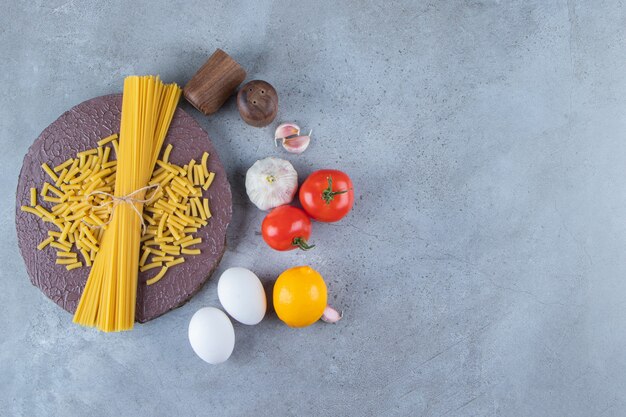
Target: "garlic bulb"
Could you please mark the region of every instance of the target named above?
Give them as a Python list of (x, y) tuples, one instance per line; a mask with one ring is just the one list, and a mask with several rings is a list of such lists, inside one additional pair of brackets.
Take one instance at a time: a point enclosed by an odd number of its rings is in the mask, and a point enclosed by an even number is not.
[(249, 169), (246, 174), (245, 185), (247, 194), (251, 201), (261, 210), (269, 210), (278, 206), (290, 203), (294, 198), (298, 184), (297, 173), (290, 162), (277, 158), (270, 157), (256, 161)]

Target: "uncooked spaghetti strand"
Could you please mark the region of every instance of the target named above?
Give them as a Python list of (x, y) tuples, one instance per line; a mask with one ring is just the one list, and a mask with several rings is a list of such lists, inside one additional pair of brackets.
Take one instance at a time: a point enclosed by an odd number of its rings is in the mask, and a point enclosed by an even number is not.
[[(103, 331), (117, 331), (131, 329), (134, 323), (140, 243), (141, 218), (137, 214), (143, 212), (143, 203), (131, 202), (119, 203), (111, 215), (111, 221), (104, 233), (101, 246), (94, 260), (93, 266), (75, 316), (75, 322), (91, 326), (96, 325)], [(156, 76), (139, 77), (134, 76), (125, 78), (117, 159), (114, 194), (117, 197), (125, 196), (146, 186), (151, 177), (154, 166), (172, 119), (181, 91), (177, 85), (164, 85)], [(129, 204), (135, 204), (136, 211)], [(144, 193), (138, 197), (144, 199)]]

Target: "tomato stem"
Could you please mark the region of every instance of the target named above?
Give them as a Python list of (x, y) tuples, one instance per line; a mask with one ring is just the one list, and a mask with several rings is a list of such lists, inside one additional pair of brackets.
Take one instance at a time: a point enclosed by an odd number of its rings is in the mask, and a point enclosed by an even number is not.
[(292, 244), (293, 245), (298, 247), (303, 250), (309, 250), (316, 246), (314, 245), (309, 245), (305, 239), (301, 237), (297, 237), (293, 239)]
[(322, 193), (322, 198), (328, 206), (334, 199), (335, 194), (336, 195), (345, 193), (349, 191), (349, 190), (332, 191), (332, 176), (328, 176), (328, 188), (324, 189)]

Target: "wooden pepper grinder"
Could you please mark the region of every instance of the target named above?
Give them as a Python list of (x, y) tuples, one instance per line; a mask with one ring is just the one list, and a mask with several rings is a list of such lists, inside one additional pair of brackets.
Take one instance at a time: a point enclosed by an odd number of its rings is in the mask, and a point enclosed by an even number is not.
[(184, 87), (183, 92), (184, 96), (193, 106), (206, 115), (214, 114), (235, 91), (238, 86), (243, 82), (246, 76), (245, 70), (223, 50), (217, 49)]
[(237, 97), (237, 104), (239, 112), (243, 120), (248, 124), (257, 127), (262, 127), (266, 126), (272, 122), (276, 116), (278, 109), (278, 96), (276, 90), (270, 84), (265, 81), (259, 80), (254, 80), (245, 84), (239, 91)]

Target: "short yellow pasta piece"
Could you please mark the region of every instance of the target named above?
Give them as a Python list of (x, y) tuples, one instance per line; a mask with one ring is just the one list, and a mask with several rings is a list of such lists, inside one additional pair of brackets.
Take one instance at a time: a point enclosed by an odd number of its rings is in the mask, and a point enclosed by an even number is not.
[[(103, 146), (108, 143), (118, 138), (118, 135), (115, 133), (102, 139), (97, 142), (98, 146)], [(111, 149), (107, 147), (106, 149)]]
[(186, 261), (185, 260), (184, 257), (180, 257), (168, 262), (166, 262), (166, 265), (168, 268), (182, 263)]
[(34, 207), (37, 205), (37, 189), (35, 188), (30, 188), (30, 204), (33, 208)]
[(204, 172), (202, 166), (196, 165), (194, 168), (194, 185), (202, 185), (204, 181)]
[(64, 179), (68, 173), (68, 169), (66, 168), (62, 170), (62, 171), (59, 175), (57, 180), (54, 184), (58, 187), (60, 187), (64, 180)]
[(79, 268), (83, 265), (82, 264), (80, 261), (66, 266), (66, 268), (68, 271), (71, 270), (78, 268)]
[(151, 285), (157, 282), (164, 276), (168, 269), (167, 265), (166, 267), (162, 267), (162, 268), (157, 275), (150, 279), (146, 281), (147, 286), (148, 285)]
[(37, 247), (38, 250), (42, 250), (47, 246), (54, 241), (54, 237), (50, 236), (39, 244)]
[(201, 164), (203, 171), (204, 178), (209, 176), (208, 166), (207, 168), (207, 163), (209, 156), (210, 155), (206, 152), (204, 152), (201, 159)]
[(67, 252), (71, 250), (72, 245), (68, 243), (60, 241), (54, 241), (50, 243), (50, 246), (56, 248), (60, 250), (60, 251)]
[(80, 251), (85, 261), (86, 266), (91, 266), (91, 261), (89, 252), (88, 252), (84, 249), (80, 249)]
[(173, 148), (171, 144), (168, 144), (163, 152), (163, 154), (162, 161), (166, 163), (168, 162), (170, 154)]
[(215, 175), (215, 173), (214, 172), (210, 172), (207, 176), (207, 178), (202, 188), (205, 190), (209, 190), (208, 189), (211, 185), (214, 179)]
[(111, 141), (111, 143), (113, 147), (116, 154), (116, 156), (119, 152), (119, 143), (117, 139), (115, 139)]
[(64, 195), (64, 193), (60, 190), (54, 186), (50, 184), (48, 184), (48, 186), (46, 188), (47, 191), (50, 191), (57, 195), (57, 197), (63, 197)]
[(97, 154), (97, 150), (98, 149), (95, 148), (91, 149), (77, 153), (77, 157), (79, 157), (79, 158), (84, 155), (85, 156), (89, 156)]
[(62, 202), (62, 199), (54, 197), (52, 197), (47, 195), (43, 197), (43, 199), (45, 202), (60, 203)]
[(54, 182), (58, 181), (58, 177), (50, 167), (45, 163), (44, 162), (41, 166), (42, 168), (48, 175), (52, 180)]
[(140, 267), (140, 271), (143, 272), (147, 270), (155, 268), (160, 267), (162, 266), (162, 262), (153, 262)]
[(164, 256), (167, 254), (164, 252), (154, 248), (150, 248), (152, 254), (159, 256)]
[(74, 161), (73, 157), (69, 159), (59, 165), (53, 168), (55, 172), (59, 172), (61, 171), (65, 168), (69, 167)]
[(203, 207), (206, 218), (210, 218), (211, 217), (211, 213), (209, 207), (209, 202), (207, 198), (204, 198), (203, 201)]
[(183, 248), (187, 248), (186, 247), (201, 243), (202, 241), (202, 239), (200, 238), (196, 238), (183, 243), (182, 242), (180, 246)]
[(150, 255), (151, 251), (151, 249), (150, 248), (146, 248), (143, 253), (141, 257), (139, 262), (139, 266), (143, 266), (145, 265), (149, 255)]
[(174, 256), (158, 256), (152, 258), (152, 261), (157, 262), (169, 262), (174, 260), (175, 259)]
[(181, 251), (182, 254), (191, 255), (199, 255), (201, 254), (201, 250), (199, 249), (190, 249), (185, 248), (181, 249)]

